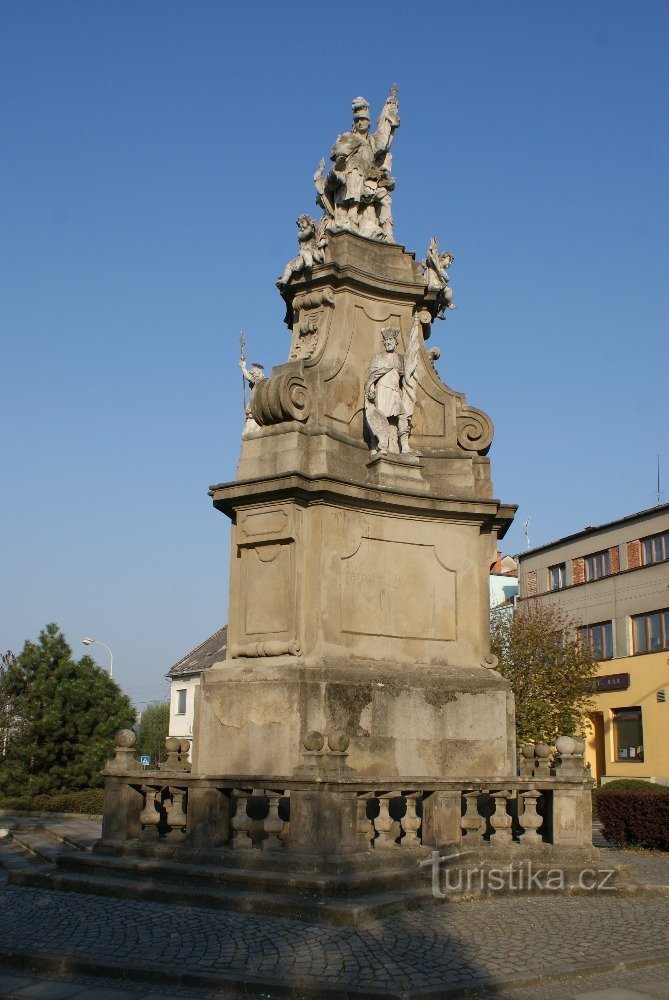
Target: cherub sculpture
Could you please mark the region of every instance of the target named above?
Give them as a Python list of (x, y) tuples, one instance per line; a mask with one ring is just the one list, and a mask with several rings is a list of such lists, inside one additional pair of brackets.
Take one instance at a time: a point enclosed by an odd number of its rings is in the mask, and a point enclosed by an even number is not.
[(327, 220), (323, 219), (318, 224), (310, 215), (300, 215), (297, 220), (298, 231), (299, 255), (287, 263), (283, 273), (277, 281), (277, 285), (280, 289), (285, 287), (294, 275), (304, 270), (310, 270), (315, 263), (322, 263), (324, 259), (324, 248), (328, 242), (324, 231)]
[(449, 285), (448, 269), (454, 260), (454, 255), (448, 252), (439, 253), (437, 239), (433, 237), (430, 241), (426, 257), (422, 264), (427, 283), (427, 291), (437, 291), (437, 309), (436, 318), (445, 319), (445, 310), (454, 308), (452, 301), (452, 291)]

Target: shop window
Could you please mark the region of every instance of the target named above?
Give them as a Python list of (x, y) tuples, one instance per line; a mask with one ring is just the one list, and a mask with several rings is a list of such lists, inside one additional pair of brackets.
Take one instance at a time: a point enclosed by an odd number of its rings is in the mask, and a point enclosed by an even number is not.
[(184, 715), (186, 713), (187, 695), (187, 689), (178, 689), (176, 693), (177, 695), (177, 703), (176, 714), (180, 715)]
[(609, 550), (605, 550), (585, 556), (585, 577), (586, 581), (593, 581), (607, 576), (611, 574), (611, 559)]
[(669, 609), (658, 611), (632, 617), (634, 640), (634, 653), (640, 653), (655, 652), (669, 649)]
[(613, 721), (616, 761), (644, 761), (642, 715), (640, 706), (613, 710)]
[(641, 539), (643, 564), (648, 565), (665, 561), (669, 558), (669, 531)]
[(613, 640), (612, 621), (608, 621), (579, 628), (578, 632), (584, 644), (588, 644), (592, 650), (595, 659), (599, 661), (613, 658)]
[(555, 591), (566, 588), (566, 563), (562, 563), (549, 567), (548, 571), (549, 577), (549, 591)]

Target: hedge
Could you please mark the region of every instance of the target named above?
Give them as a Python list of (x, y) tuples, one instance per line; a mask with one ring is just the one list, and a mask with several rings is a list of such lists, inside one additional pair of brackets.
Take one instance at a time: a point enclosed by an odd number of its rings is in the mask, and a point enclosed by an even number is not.
[(31, 796), (15, 796), (0, 798), (0, 809), (33, 812), (50, 812), (77, 813), (87, 815), (100, 815), (103, 810), (104, 789), (100, 788)]
[(633, 845), (664, 850), (669, 850), (669, 789), (653, 791), (638, 791), (634, 790), (606, 791), (600, 788), (596, 797), (596, 809), (598, 817), (602, 823), (602, 835), (618, 846)]

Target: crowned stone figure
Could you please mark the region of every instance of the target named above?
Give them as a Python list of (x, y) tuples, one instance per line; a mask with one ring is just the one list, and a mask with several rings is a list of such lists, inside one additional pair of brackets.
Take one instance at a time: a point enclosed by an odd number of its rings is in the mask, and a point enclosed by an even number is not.
[(407, 356), (403, 357), (397, 350), (399, 331), (396, 327), (387, 327), (381, 330), (384, 351), (373, 355), (368, 368), (364, 385), (366, 423), (376, 443), (372, 448), (372, 455), (383, 455), (388, 453), (419, 454), (410, 447), (409, 439), (415, 400), (416, 373), (418, 346), (418, 323), (414, 322)]

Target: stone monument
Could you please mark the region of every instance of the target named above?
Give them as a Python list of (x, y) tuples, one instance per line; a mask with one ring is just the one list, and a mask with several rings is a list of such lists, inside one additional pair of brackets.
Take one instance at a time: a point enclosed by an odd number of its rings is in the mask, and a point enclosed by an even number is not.
[(555, 762), (547, 745), (525, 747), (517, 775), (513, 697), (489, 646), (489, 568), (516, 509), (494, 498), (488, 454), (494, 432), (490, 419), (442, 381), (435, 366), (439, 348), (425, 348), (436, 320), (443, 320), (453, 304), (447, 269), (454, 259), (432, 238), (422, 265), (393, 238), (390, 146), (400, 123), (396, 88), (392, 88), (372, 135), (369, 104), (361, 96), (353, 101), (353, 126), (333, 144), (329, 172), (321, 162), (314, 179), (322, 218), (298, 218), (298, 251), (277, 282), (286, 309), (287, 359), (267, 376), (259, 363), (241, 369), (251, 388), (236, 480), (210, 487), (213, 503), (232, 523), (227, 655), (202, 674), (194, 720), (194, 742), (167, 740), (167, 760), (153, 771), (143, 770), (133, 756), (133, 733), (119, 733), (115, 760), (106, 768), (103, 831), (93, 860), (63, 855), (55, 885), (85, 889), (102, 869), (114, 880), (117, 894), (146, 894), (287, 915), (355, 922), (430, 893), (415, 864), (445, 846), (453, 859), (461, 848), (485, 861), (538, 855), (560, 861), (591, 856), (590, 779), (577, 741), (562, 742)]

